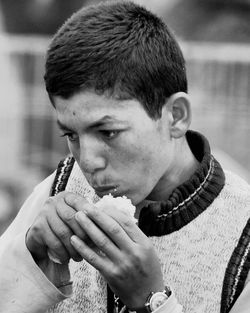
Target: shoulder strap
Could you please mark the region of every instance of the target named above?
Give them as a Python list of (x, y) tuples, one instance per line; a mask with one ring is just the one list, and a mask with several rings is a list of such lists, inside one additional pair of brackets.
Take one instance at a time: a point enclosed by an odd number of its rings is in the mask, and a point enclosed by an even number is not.
[(52, 196), (54, 196), (60, 192), (65, 190), (67, 183), (73, 167), (75, 160), (73, 157), (74, 156), (69, 156), (59, 162), (57, 169), (55, 178), (53, 182), (50, 194)]
[(245, 282), (250, 269), (250, 219), (249, 219), (243, 231), (236, 247), (233, 252), (227, 267), (224, 279), (222, 292), (221, 309), (220, 313), (228, 313), (231, 309), (234, 304), (241, 293), (244, 287)]

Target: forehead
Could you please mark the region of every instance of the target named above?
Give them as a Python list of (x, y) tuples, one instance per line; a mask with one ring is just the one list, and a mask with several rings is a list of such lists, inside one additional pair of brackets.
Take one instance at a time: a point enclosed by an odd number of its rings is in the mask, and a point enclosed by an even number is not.
[(55, 97), (54, 102), (57, 115), (59, 121), (63, 123), (72, 119), (79, 119), (83, 122), (90, 123), (105, 117), (105, 120), (122, 120), (141, 119), (148, 118), (147, 114), (141, 104), (136, 100), (122, 100), (111, 97), (108, 97), (104, 95), (99, 95), (93, 92), (80, 92), (74, 95), (68, 99), (64, 99), (60, 97)]

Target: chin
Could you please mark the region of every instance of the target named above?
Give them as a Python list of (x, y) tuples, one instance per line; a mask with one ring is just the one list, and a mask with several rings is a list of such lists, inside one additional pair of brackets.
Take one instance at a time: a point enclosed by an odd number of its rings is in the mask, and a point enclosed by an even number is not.
[(138, 205), (140, 203), (144, 200), (145, 200), (146, 196), (138, 194), (131, 194), (133, 193), (129, 194), (130, 193), (126, 194), (126, 197), (129, 198), (134, 206)]

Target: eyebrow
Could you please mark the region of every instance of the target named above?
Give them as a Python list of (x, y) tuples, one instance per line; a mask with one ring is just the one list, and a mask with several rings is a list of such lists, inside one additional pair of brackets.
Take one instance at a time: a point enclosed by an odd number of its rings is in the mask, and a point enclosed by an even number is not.
[[(114, 116), (110, 115), (105, 115), (100, 119), (96, 121), (95, 121), (88, 127), (92, 128), (99, 127), (106, 123), (111, 122), (117, 122), (124, 123), (121, 121), (117, 120)], [(71, 130), (70, 128), (65, 125), (59, 120), (57, 120), (57, 124), (59, 128), (59, 129), (68, 131)]]
[(111, 122), (120, 122), (122, 121), (118, 121), (114, 116), (110, 115), (106, 115), (104, 116), (100, 119), (92, 123), (90, 127), (96, 127), (101, 126), (106, 123)]

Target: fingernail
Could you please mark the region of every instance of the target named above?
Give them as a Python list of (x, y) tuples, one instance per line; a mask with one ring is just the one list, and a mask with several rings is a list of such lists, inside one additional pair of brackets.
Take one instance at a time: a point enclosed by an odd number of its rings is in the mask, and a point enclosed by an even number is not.
[(63, 264), (62, 263), (58, 257), (53, 254), (49, 249), (48, 252), (47, 251), (49, 259), (55, 263), (59, 264)]
[(85, 217), (85, 215), (82, 211), (78, 211), (75, 215), (75, 218), (76, 220), (82, 222), (80, 221), (84, 221)]
[(70, 240), (71, 240), (72, 245), (79, 247), (81, 243), (81, 241), (76, 235), (72, 235), (74, 236), (71, 236)]
[(64, 199), (67, 204), (71, 204), (69, 203), (73, 204), (76, 198), (76, 196), (75, 195), (71, 193), (72, 194), (66, 194), (64, 198)]

